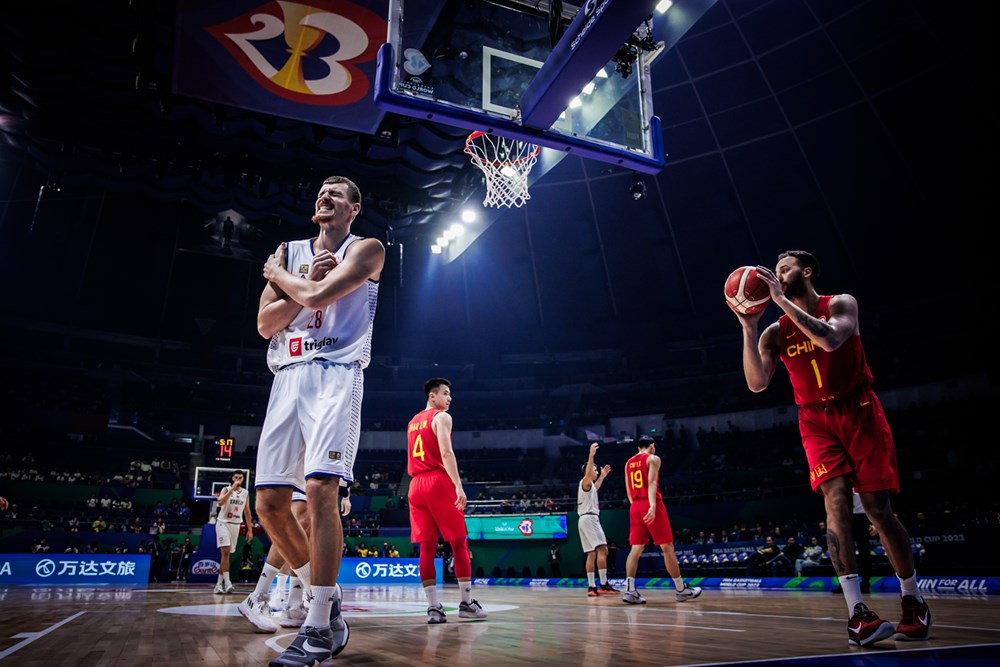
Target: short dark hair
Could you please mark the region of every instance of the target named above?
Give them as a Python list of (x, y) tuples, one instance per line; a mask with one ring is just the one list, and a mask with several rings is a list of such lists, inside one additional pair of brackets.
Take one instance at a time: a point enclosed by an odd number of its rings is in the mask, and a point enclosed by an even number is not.
[(362, 195), (358, 186), (351, 180), (342, 176), (332, 176), (327, 178), (323, 182), (323, 184), (343, 184), (347, 185), (347, 191), (349, 200), (353, 203), (362, 204)]
[[(581, 473), (583, 474), (587, 474), (591, 471), (588, 470), (588, 463), (584, 463), (581, 467)], [(592, 464), (595, 466), (596, 468), (596, 464)]]
[(820, 266), (818, 260), (814, 255), (807, 251), (801, 250), (789, 250), (779, 254), (778, 259), (779, 262), (786, 257), (791, 257), (797, 260), (802, 268), (812, 268), (812, 279), (818, 278), (820, 271)]
[(450, 387), (451, 383), (448, 379), (440, 377), (435, 377), (426, 381), (424, 385), (424, 393), (425, 397), (431, 393), (437, 391), (439, 387), (444, 386)]
[(651, 436), (647, 435), (643, 435), (638, 439), (637, 444), (638, 448), (642, 449), (647, 448), (651, 445), (655, 444), (655, 439)]

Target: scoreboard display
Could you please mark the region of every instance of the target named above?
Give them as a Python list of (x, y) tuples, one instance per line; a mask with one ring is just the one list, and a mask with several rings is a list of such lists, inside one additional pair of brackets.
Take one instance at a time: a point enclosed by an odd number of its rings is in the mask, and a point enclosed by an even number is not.
[(231, 437), (220, 437), (215, 439), (215, 461), (220, 463), (231, 461), (234, 453), (234, 439)]

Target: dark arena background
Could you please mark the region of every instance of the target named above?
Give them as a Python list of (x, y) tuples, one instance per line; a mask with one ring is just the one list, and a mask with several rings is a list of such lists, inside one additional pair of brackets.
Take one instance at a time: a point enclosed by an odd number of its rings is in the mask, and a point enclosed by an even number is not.
[[(257, 583), (270, 540), (254, 509), (253, 542), (242, 535), (230, 563), (237, 594), (213, 595), (219, 565), (213, 496), (237, 468), (253, 473), (271, 382), (256, 321), (265, 261), (281, 241), (315, 237), (314, 201), (323, 179), (336, 173), (358, 183), (364, 202), (351, 231), (381, 240), (387, 256), (380, 280), (340, 579), (352, 639), (334, 662), (363, 665), (699, 665), (736, 663), (835, 665), (1000, 664), (1000, 511), (996, 438), (997, 364), (992, 345), (991, 157), (995, 135), (988, 92), (993, 59), (986, 5), (947, 6), (918, 0), (680, 0), (648, 3), (652, 28), (600, 54), (628, 102), (659, 117), (664, 165), (621, 163), (652, 124), (645, 112), (615, 111), (595, 126), (596, 157), (544, 145), (523, 207), (484, 208), (484, 177), (464, 152), (470, 122), (513, 122), (479, 112), (465, 118), (437, 99), (407, 114), (375, 103), (377, 57), (400, 1), (23, 2), (6, 4), (0, 28), (0, 235), (4, 291), (0, 514), (0, 666), (266, 665), (291, 643), (295, 628), (257, 634), (236, 609)], [(820, 258), (817, 291), (857, 298), (862, 342), (895, 440), (901, 489), (891, 506), (910, 534), (921, 594), (934, 614), (930, 640), (848, 647), (845, 606), (828, 554), (798, 576), (790, 561), (764, 562), (753, 556), (766, 540), (826, 543), (824, 498), (812, 492), (788, 375), (781, 363), (768, 390), (752, 394), (743, 375), (741, 326), (722, 295), (725, 278), (739, 265), (775, 266), (779, 252), (806, 249)], [(398, 60), (414, 90), (457, 91), (479, 105), (480, 46), (499, 43), (528, 77), (494, 80), (483, 96), (521, 93), (580, 11), (610, 12), (614, 4), (484, 0), (408, 1), (425, 43)], [(451, 380), (454, 448), (465, 490), (474, 591), (490, 618), (460, 621), (451, 545), (439, 544), (437, 568), (449, 623), (430, 627), (409, 525), (406, 426), (424, 406), (423, 382), (437, 375)], [(610, 584), (624, 591), (630, 526), (623, 467), (643, 435), (653, 436), (662, 465), (660, 482), (685, 583), (704, 589), (699, 599), (678, 603), (658, 547), (647, 545), (636, 574), (645, 606), (624, 605), (618, 594), (590, 597), (578, 527), (577, 489), (591, 442), (600, 444), (595, 461), (612, 469), (599, 491)], [(895, 624), (901, 588), (877, 534), (858, 546), (871, 559), (869, 607)], [(314, 14), (326, 33), (309, 46), (290, 39), (293, 13)], [(329, 83), (330, 52), (349, 64), (344, 79)], [(283, 25), (259, 48), (245, 35)], [(782, 313), (771, 303), (760, 329)], [(581, 92), (583, 113), (600, 106)], [(273, 581), (276, 601), (288, 579)]]

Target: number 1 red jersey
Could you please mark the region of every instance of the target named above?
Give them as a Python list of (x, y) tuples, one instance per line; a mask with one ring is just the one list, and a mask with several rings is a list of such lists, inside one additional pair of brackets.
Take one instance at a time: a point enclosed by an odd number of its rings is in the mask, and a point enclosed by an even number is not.
[[(833, 352), (827, 352), (819, 347), (785, 314), (779, 318), (778, 344), (780, 351), (780, 358), (788, 370), (796, 404), (803, 405), (838, 399), (852, 394), (859, 389), (872, 384), (873, 376), (867, 365), (865, 354), (859, 334), (852, 335), (843, 345)], [(821, 296), (816, 311), (811, 315), (823, 321), (829, 321), (829, 303), (833, 296)]]
[[(626, 470), (628, 481), (628, 493), (630, 498), (634, 501), (648, 501), (649, 478), (648, 477), (648, 463), (649, 453), (638, 453), (630, 458), (626, 463)], [(662, 496), (658, 487), (656, 493), (656, 498), (662, 501)]]
[(441, 455), (439, 444), (432, 427), (433, 418), (442, 410), (432, 409), (427, 409), (416, 414), (410, 422), (407, 429), (408, 445), (408, 472), (411, 477), (424, 473), (439, 470), (446, 473)]

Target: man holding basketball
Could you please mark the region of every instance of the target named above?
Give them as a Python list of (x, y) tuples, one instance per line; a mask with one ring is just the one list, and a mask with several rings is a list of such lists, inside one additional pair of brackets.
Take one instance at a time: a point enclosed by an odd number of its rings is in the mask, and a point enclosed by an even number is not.
[[(848, 625), (849, 644), (863, 646), (892, 637), (898, 640), (927, 640), (932, 617), (923, 598), (919, 595), (909, 536), (891, 509), (889, 494), (900, 492), (893, 437), (878, 399), (871, 388), (873, 380), (860, 339), (857, 300), (848, 294), (821, 297), (812, 285), (819, 272), (818, 259), (804, 250), (781, 252), (774, 272), (758, 265), (756, 274), (769, 285), (772, 301), (785, 312), (758, 337), (757, 330), (763, 311), (749, 315), (737, 313), (743, 330), (743, 366), (749, 389), (757, 394), (768, 387), (780, 358), (787, 368), (799, 410), (799, 427), (810, 470), (812, 490), (823, 494), (827, 513), (827, 542), (831, 560), (838, 575), (851, 616)], [(858, 491), (866, 514), (880, 534), (889, 559), (900, 582), (902, 594), (902, 618), (895, 628), (867, 608), (862, 599), (852, 532), (852, 487)]]
[(635, 582), (640, 558), (650, 539), (661, 548), (664, 564), (675, 585), (677, 602), (684, 602), (698, 597), (703, 590), (699, 587), (689, 587), (683, 580), (674, 547), (672, 529), (659, 487), (660, 458), (656, 454), (655, 441), (650, 435), (642, 435), (638, 441), (638, 452), (626, 462), (625, 469), (627, 494), (630, 505), (630, 541), (631, 549), (626, 560), (626, 590), (621, 600), (628, 604), (645, 604), (646, 600), (639, 595)]
[(448, 412), (452, 399), (449, 379), (433, 378), (424, 383), (425, 408), (410, 420), (407, 430), (407, 449), (408, 473), (412, 478), (409, 488), (408, 497), (412, 542), (419, 545), (419, 572), (428, 603), (428, 624), (447, 623), (445, 611), (438, 595), (434, 560), (439, 532), (450, 545), (454, 558), (454, 572), (459, 584), (462, 600), (459, 606), (459, 618), (484, 619), (489, 615), (472, 596), (471, 577), (472, 570), (464, 512), (467, 501), (452, 444), (452, 419)]

